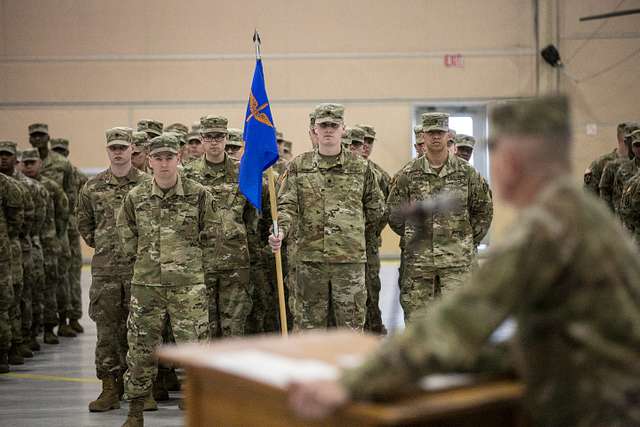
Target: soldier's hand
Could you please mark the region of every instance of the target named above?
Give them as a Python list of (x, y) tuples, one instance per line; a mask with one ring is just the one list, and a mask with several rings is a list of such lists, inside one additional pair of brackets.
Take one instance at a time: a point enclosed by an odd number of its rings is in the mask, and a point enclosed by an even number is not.
[(279, 231), (278, 236), (275, 236), (273, 233), (269, 235), (269, 244), (273, 252), (277, 252), (281, 248), (282, 244), (283, 236), (282, 232)]
[(318, 419), (326, 417), (332, 414), (338, 409), (346, 404), (350, 401), (349, 395), (346, 389), (338, 382), (334, 380), (322, 380), (299, 383), (293, 383), (289, 385), (288, 392), (288, 398), (289, 404), (293, 411), (300, 417), (310, 419)]

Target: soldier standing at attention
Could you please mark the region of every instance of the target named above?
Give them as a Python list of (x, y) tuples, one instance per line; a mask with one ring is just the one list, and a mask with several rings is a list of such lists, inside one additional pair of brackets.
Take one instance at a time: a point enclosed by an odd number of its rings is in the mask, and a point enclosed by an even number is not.
[[(59, 255), (64, 249), (63, 243), (68, 240), (67, 230), (69, 213), (68, 199), (62, 188), (51, 179), (40, 174), (42, 163), (37, 149), (30, 149), (22, 152), (23, 173), (41, 183), (47, 192), (47, 207), (45, 225), (41, 237), (45, 271), (45, 282), (42, 292), (42, 311), (44, 330), (44, 344), (59, 344), (58, 339), (53, 330), (56, 325), (60, 324), (58, 317), (58, 288), (63, 286), (58, 268)], [(65, 325), (60, 325), (61, 329)]]
[[(633, 236), (636, 242), (640, 245), (640, 174), (636, 173), (625, 183), (619, 207), (619, 215), (622, 221), (625, 226)], [(630, 161), (636, 163), (640, 158), (640, 130), (636, 130), (631, 135), (631, 143), (632, 149), (636, 154), (635, 160)]]
[(475, 138), (472, 136), (461, 134), (457, 134), (454, 140), (455, 146), (455, 155), (464, 160), (469, 162), (472, 156), (473, 152), (476, 142)]
[[(80, 235), (78, 231), (76, 214), (70, 216), (68, 231), (68, 236), (70, 249), (71, 259), (69, 271), (70, 295), (69, 327), (76, 333), (83, 333), (85, 329), (80, 325), (79, 320), (82, 316), (81, 276), (82, 262), (82, 257), (80, 241)], [(69, 140), (62, 138), (55, 138), (50, 141), (51, 150), (66, 158), (70, 155), (69, 146)], [(71, 164), (76, 192), (79, 193), (81, 189), (87, 181), (88, 177), (78, 169), (75, 165)]]
[[(432, 301), (448, 291), (463, 285), (469, 274), (479, 244), (489, 230), (493, 213), (491, 194), (486, 182), (476, 170), (466, 162), (449, 153), (445, 142), (448, 132), (448, 115), (444, 113), (423, 113), (422, 118), (426, 148), (425, 155), (410, 162), (398, 173), (387, 200), (390, 212), (389, 225), (405, 242), (404, 258), (405, 262), (400, 290), (400, 300), (406, 320), (410, 320), (417, 310), (425, 307)], [(427, 200), (444, 193), (449, 193), (456, 200), (450, 212), (436, 212), (428, 216), (422, 225), (409, 222), (400, 212), (401, 207), (415, 202)], [(428, 235), (424, 240), (413, 238), (422, 230)]]
[(204, 263), (209, 309), (209, 332), (211, 338), (244, 335), (246, 323), (252, 307), (252, 284), (250, 280), (250, 253), (257, 249), (256, 237), (257, 229), (257, 213), (238, 188), (239, 162), (226, 155), (225, 148), (228, 133), (226, 117), (218, 116), (203, 116), (201, 120), (200, 131), (206, 155), (191, 163), (184, 171), (185, 176), (198, 182), (210, 191), (213, 197), (215, 210), (219, 216), (221, 223), (216, 231), (215, 244), (204, 249)]
[(375, 232), (384, 214), (383, 196), (376, 182), (372, 167), (364, 160), (341, 148), (341, 139), (344, 129), (344, 106), (337, 104), (321, 104), (316, 107), (314, 131), (318, 136), (318, 148), (298, 156), (291, 161), (285, 174), (278, 194), (279, 232), (277, 236), (271, 234), (268, 239), (274, 251), (280, 248), (283, 241), (293, 234), (296, 238), (295, 271), (297, 276), (293, 288), (294, 329), (328, 328), (330, 324), (362, 331), (365, 322), (366, 306), (365, 268), (366, 258), (366, 237), (368, 233)]
[(623, 157), (619, 157), (608, 162), (604, 167), (599, 184), (599, 192), (600, 196), (610, 208), (615, 213), (619, 207), (619, 198), (614, 197), (614, 189), (615, 177), (621, 166), (634, 158), (634, 153), (631, 148), (631, 142), (630, 135), (636, 130), (640, 129), (640, 123), (627, 123), (625, 128), (624, 137), (624, 143), (627, 150), (627, 156)]
[[(49, 145), (50, 138), (47, 124), (36, 123), (29, 126), (29, 139), (32, 146), (38, 149), (42, 162), (40, 173), (44, 176), (54, 181), (65, 192), (68, 202), (69, 222), (71, 224), (77, 196), (77, 188), (75, 184), (73, 169), (70, 162), (63, 156), (50, 150)], [(68, 236), (59, 236), (62, 245), (58, 261), (58, 268), (59, 282), (57, 290), (57, 296), (59, 323), (58, 336), (73, 337), (77, 335), (67, 322), (71, 314), (71, 309), (69, 271), (71, 267), (71, 254)], [(64, 232), (67, 234), (68, 225)]]
[[(131, 138), (131, 144), (132, 148), (131, 161), (132, 166), (139, 170), (144, 172), (148, 170), (148, 160), (147, 147), (149, 139), (147, 132), (137, 131), (133, 131)], [(130, 127), (125, 129), (131, 131)]]
[(604, 168), (609, 162), (618, 158), (628, 158), (628, 154), (629, 149), (624, 142), (624, 136), (629, 122), (618, 123), (616, 135), (617, 139), (617, 146), (614, 150), (595, 159), (585, 171), (584, 174), (584, 188), (592, 191), (594, 195), (599, 195), (599, 185)]
[(133, 265), (130, 258), (123, 254), (118, 236), (116, 224), (116, 217), (126, 195), (131, 189), (149, 176), (131, 165), (132, 146), (131, 141), (131, 128), (111, 128), (106, 131), (106, 149), (110, 163), (110, 167), (89, 180), (80, 192), (77, 209), (79, 231), (88, 246), (96, 249), (91, 263), (92, 269), (92, 281), (89, 293), (89, 317), (96, 323), (97, 337), (95, 357), (96, 373), (102, 384), (102, 391), (97, 399), (89, 403), (89, 411), (94, 412), (101, 412), (119, 408), (124, 373), (126, 369), (127, 339), (126, 319), (129, 313), (130, 288)]
[(423, 129), (421, 125), (418, 125), (414, 126), (413, 130), (415, 137), (415, 142), (414, 147), (416, 151), (416, 157), (419, 157), (423, 155), (425, 151), (424, 134), (424, 133)]
[(566, 97), (546, 97), (499, 106), (493, 110), (490, 120), (492, 176), (497, 190), (505, 200), (519, 210), (518, 219), (505, 241), (493, 248), (484, 263), (474, 272), (470, 283), (443, 298), (426, 315), (384, 343), (359, 366), (344, 373), (339, 381), (315, 382), (291, 387), (290, 401), (300, 414), (311, 417), (322, 417), (351, 400), (385, 399), (414, 389), (423, 376), (434, 373), (478, 369), (479, 357), (492, 334), (505, 319), (513, 316), (518, 326), (510, 347), (526, 389), (524, 406), (534, 425), (548, 427), (581, 426), (640, 426), (640, 381), (636, 372), (640, 347), (640, 254), (607, 209), (574, 184), (571, 176), (571, 142), (568, 103)]
[(204, 154), (204, 149), (199, 131), (200, 127), (200, 122), (196, 122), (192, 125), (191, 132), (187, 134), (186, 141), (187, 139), (187, 158), (183, 162), (185, 165), (191, 161), (196, 159), (200, 159)]
[(117, 228), (122, 242), (124, 255), (131, 259), (135, 259), (131, 284), (131, 297), (127, 324), (128, 336), (127, 371), (125, 375), (125, 398), (130, 400), (128, 418), (122, 427), (143, 426), (144, 399), (152, 392), (152, 383), (157, 373), (154, 350), (162, 342), (162, 333), (166, 320), (170, 320), (177, 343), (206, 339), (208, 321), (203, 266), (202, 245), (214, 239), (213, 233), (217, 231), (211, 196), (204, 187), (178, 173), (179, 157), (179, 142), (174, 136), (162, 135), (151, 140), (149, 147), (150, 164), (154, 171), (153, 179), (145, 180), (128, 192), (117, 218)]
[(240, 161), (244, 150), (243, 149), (244, 147), (243, 134), (242, 130), (233, 128), (228, 128), (228, 138), (227, 142), (225, 146), (225, 151), (229, 157), (236, 161)]
[(11, 248), (12, 242), (17, 236), (22, 226), (23, 216), (22, 197), (15, 183), (7, 176), (0, 174), (0, 373), (6, 373), (10, 371), (8, 356), (9, 350), (12, 344), (12, 321), (10, 317), (10, 312), (14, 299), (12, 276)]

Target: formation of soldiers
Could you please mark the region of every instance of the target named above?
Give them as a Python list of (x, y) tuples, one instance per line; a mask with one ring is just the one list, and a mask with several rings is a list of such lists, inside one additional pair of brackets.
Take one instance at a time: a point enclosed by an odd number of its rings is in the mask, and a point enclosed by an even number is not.
[(79, 321), (82, 315), (80, 275), (82, 262), (75, 204), (79, 190), (88, 178), (67, 160), (69, 153), (69, 140), (60, 138), (50, 139), (47, 124), (37, 123), (29, 126), (29, 141), (33, 148), (19, 152), (14, 141), (0, 141), (0, 173), (2, 210), (0, 220), (1, 263), (0, 286), (0, 372), (9, 372), (9, 365), (20, 365), (42, 348), (38, 337), (42, 337), (45, 344), (54, 345), (59, 344), (58, 336), (75, 337), (84, 330)]
[[(95, 250), (91, 265), (92, 273), (88, 313), (97, 326), (96, 372), (103, 385), (100, 396), (89, 404), (89, 411), (100, 412), (118, 408), (123, 397), (131, 401), (126, 426), (143, 424), (143, 410), (157, 410), (157, 401), (168, 399), (168, 391), (180, 389), (173, 369), (155, 363), (154, 348), (162, 342), (180, 342), (279, 331), (273, 250), (284, 248), (288, 322), (294, 330), (340, 326), (386, 334), (379, 309), (381, 232), (388, 223), (401, 236), (403, 253), (399, 286), (406, 320), (410, 322), (416, 311), (463, 282), (475, 261), (477, 247), (491, 225), (493, 209), (489, 185), (468, 162), (476, 140), (450, 131), (446, 113), (425, 113), (416, 134), (416, 157), (392, 177), (369, 158), (377, 141), (374, 126), (364, 124), (345, 127), (343, 105), (319, 104), (309, 119), (310, 150), (292, 159), (292, 143), (276, 132), (280, 158), (273, 168), (277, 175), (279, 235), (274, 235), (267, 196), (260, 211), (255, 209), (238, 189), (239, 161), (245, 148), (241, 130), (229, 128), (225, 116), (204, 116), (190, 128), (178, 122), (165, 127), (157, 120), (140, 120), (136, 129), (117, 127), (106, 130), (105, 139), (109, 167), (88, 180), (67, 160), (69, 141), (50, 138), (45, 123), (29, 126), (30, 142), (36, 148), (18, 153), (15, 142), (1, 141), (2, 227), (2, 287), (0, 367), (5, 371), (40, 348), (36, 338), (42, 329), (45, 344), (57, 344), (57, 336), (71, 336), (81, 331), (79, 235)], [(432, 212), (419, 223), (408, 221), (398, 211), (403, 205), (429, 199), (444, 193), (458, 201), (451, 210)]]

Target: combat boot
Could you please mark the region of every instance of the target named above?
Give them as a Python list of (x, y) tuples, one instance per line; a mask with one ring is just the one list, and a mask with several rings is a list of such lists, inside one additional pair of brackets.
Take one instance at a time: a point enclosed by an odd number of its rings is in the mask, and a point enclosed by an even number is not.
[(165, 384), (164, 375), (160, 370), (159, 373), (156, 378), (156, 379), (153, 383), (153, 390), (152, 394), (154, 399), (157, 401), (165, 401), (169, 400), (169, 394)]
[(36, 352), (41, 350), (41, 347), (38, 341), (37, 340), (37, 336), (35, 335), (34, 334), (31, 338), (29, 345), (30, 345), (30, 349), (35, 352)]
[(114, 409), (120, 409), (120, 403), (115, 380), (113, 377), (108, 377), (102, 380), (102, 391), (97, 399), (89, 403), (89, 412), (105, 412)]
[(8, 358), (9, 364), (14, 365), (23, 365), (24, 363), (24, 359), (22, 355), (20, 354), (18, 345), (14, 344), (12, 344), (9, 351)]
[(146, 411), (156, 411), (158, 410), (158, 406), (156, 401), (153, 396), (150, 392), (144, 399), (144, 403), (143, 410)]
[(130, 401), (128, 414), (126, 422), (121, 427), (144, 427), (143, 411), (144, 403), (144, 398), (137, 398)]
[(8, 352), (5, 350), (0, 350), (0, 374), (10, 372), (10, 368), (8, 360)]
[(70, 319), (69, 322), (69, 326), (74, 332), (79, 333), (84, 333), (84, 329), (79, 322), (78, 319)]
[(27, 342), (23, 342), (18, 348), (19, 353), (25, 358), (32, 358), (34, 357), (33, 353), (30, 348), (29, 344)]
[(43, 342), (46, 344), (54, 345), (59, 344), (59, 341), (57, 337), (53, 331), (53, 326), (49, 325), (46, 325), (44, 329), (44, 337)]
[(168, 391), (179, 391), (181, 390), (181, 386), (175, 370), (175, 369), (172, 368), (165, 372), (166, 373), (165, 378), (165, 384)]
[(67, 337), (74, 337), (78, 336), (76, 334), (67, 324), (66, 320), (61, 320), (59, 324), (58, 331), (58, 336)]

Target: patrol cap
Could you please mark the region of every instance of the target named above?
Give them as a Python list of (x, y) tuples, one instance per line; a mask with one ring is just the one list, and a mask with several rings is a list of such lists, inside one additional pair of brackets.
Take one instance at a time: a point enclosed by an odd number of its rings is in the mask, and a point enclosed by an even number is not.
[(423, 132), (439, 131), (448, 132), (449, 130), (449, 115), (445, 113), (437, 112), (430, 112), (424, 113), (421, 116)]
[(375, 138), (376, 134), (375, 130), (372, 126), (365, 124), (356, 124), (354, 127), (362, 129), (364, 132), (364, 138), (376, 139)]
[(631, 145), (640, 144), (640, 129), (638, 130), (636, 130), (630, 134), (629, 138), (631, 139)]
[(200, 126), (200, 121), (195, 121), (197, 122), (193, 122), (191, 126), (191, 133), (199, 133), (201, 125)]
[(351, 143), (355, 142), (359, 142), (360, 144), (364, 144), (365, 133), (361, 128), (357, 127), (349, 127), (346, 132), (346, 136), (350, 141)]
[(292, 141), (286, 140), (285, 139), (283, 143), (284, 145), (283, 151), (286, 153), (291, 153), (292, 149)]
[(22, 151), (21, 156), (21, 161), (23, 162), (33, 160), (40, 160), (39, 152), (37, 149), (33, 148), (31, 149), (27, 149)]
[(60, 148), (65, 149), (63, 150), (69, 151), (69, 140), (68, 140), (64, 138), (54, 138), (49, 141), (50, 147), (51, 149)]
[(421, 125), (417, 125), (413, 127), (413, 131), (415, 136), (417, 136), (422, 133), (424, 133), (423, 127)]
[(446, 142), (450, 142), (455, 143), (457, 135), (457, 133), (455, 130), (451, 129), (449, 129), (448, 134), (448, 141)]
[(200, 122), (200, 134), (203, 134), (213, 132), (228, 133), (228, 121), (226, 117), (220, 116), (216, 116), (209, 115), (201, 117)]
[(146, 132), (151, 133), (157, 136), (161, 135), (163, 130), (163, 123), (159, 121), (148, 119), (141, 119), (137, 124), (137, 130)]
[(47, 134), (49, 133), (48, 129), (48, 125), (43, 123), (33, 123), (28, 126), (29, 135), (36, 133), (43, 133)]
[(276, 131), (276, 141), (279, 143), (283, 141), (284, 141), (283, 132), (279, 131)]
[(17, 145), (16, 143), (12, 141), (4, 140), (5, 141), (0, 141), (0, 152), (5, 152), (9, 153), (13, 155), (17, 155)]
[(167, 132), (163, 132), (163, 134), (167, 134), (172, 136), (176, 138), (177, 139), (180, 146), (184, 146), (186, 143), (186, 135), (181, 132), (177, 131), (165, 131)]
[(105, 132), (106, 136), (107, 147), (115, 145), (122, 145), (127, 146), (131, 145), (132, 137), (132, 129), (127, 127), (116, 127), (109, 129)]
[(492, 111), (490, 115), (492, 138), (500, 134), (507, 134), (542, 137), (555, 137), (568, 138), (571, 134), (569, 103), (567, 96), (554, 95), (533, 98), (525, 100), (502, 103), (496, 106)]
[(181, 123), (174, 123), (170, 125), (166, 127), (165, 127), (164, 131), (167, 132), (174, 132), (181, 133), (185, 134), (185, 135), (189, 133), (189, 128), (185, 125)]
[(455, 137), (454, 141), (456, 145), (462, 147), (466, 146), (467, 147), (474, 148), (476, 143), (476, 139), (472, 136), (467, 135), (463, 134), (459, 134)]
[(315, 120), (315, 124), (327, 123), (344, 124), (344, 106), (340, 104), (330, 103), (324, 103), (316, 106), (314, 112)]
[(163, 133), (162, 135), (155, 137), (150, 141), (149, 146), (149, 154), (151, 155), (162, 152), (169, 152), (175, 154), (179, 153), (179, 142), (173, 133)]
[(634, 122), (627, 122), (625, 123), (624, 134), (624, 138), (626, 138), (630, 137), (632, 133), (633, 133), (637, 130), (640, 129), (640, 123)]
[(199, 131), (194, 131), (196, 132), (191, 132), (188, 134), (187, 135), (185, 139), (188, 144), (191, 140), (196, 140), (200, 142), (201, 142), (201, 137)]
[(242, 130), (234, 128), (228, 128), (228, 141), (226, 145), (229, 146), (244, 147), (243, 134)]
[(142, 131), (133, 131), (131, 135), (131, 142), (133, 146), (133, 151), (138, 152), (142, 151), (146, 148), (148, 144), (149, 138), (147, 133)]

